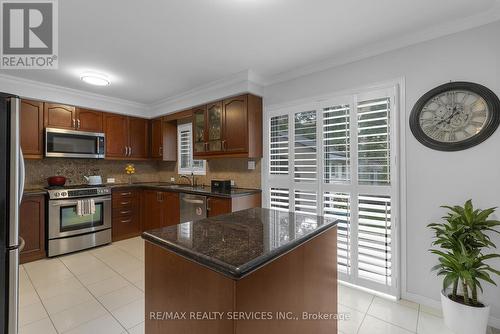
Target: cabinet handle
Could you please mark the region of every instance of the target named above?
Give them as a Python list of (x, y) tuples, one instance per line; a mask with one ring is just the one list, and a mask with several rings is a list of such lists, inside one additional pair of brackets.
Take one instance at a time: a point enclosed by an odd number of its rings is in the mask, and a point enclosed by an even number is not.
[(207, 142), (204, 143), (205, 145), (204, 144), (205, 148), (205, 152), (208, 152), (209, 150), (209, 143)]
[(227, 150), (227, 145), (225, 144), (227, 144), (226, 140), (223, 140), (222, 143), (222, 150), (225, 151)]
[(162, 153), (162, 146), (160, 146), (159, 149), (159, 154), (161, 157)]
[(129, 220), (120, 220), (121, 223), (128, 223), (132, 222), (132, 219), (127, 219)]
[(131, 194), (131, 192), (124, 192), (120, 193), (120, 196), (124, 197), (125, 196), (130, 196)]
[(129, 156), (133, 155), (132, 154), (132, 147), (129, 146)]
[(80, 129), (80, 125), (81, 123), (79, 118), (77, 121), (77, 128)]
[(20, 244), (19, 247), (19, 252), (22, 252), (25, 247), (26, 244), (24, 238), (23, 239), (20, 235), (19, 237)]
[(72, 122), (72, 127), (75, 128), (76, 128), (76, 121), (73, 117)]
[(128, 156), (128, 147), (126, 146), (124, 147), (125, 151), (125, 156)]
[(130, 210), (123, 210), (119, 212), (121, 213), (119, 214), (128, 214), (133, 212)]
[(128, 201), (126, 202), (122, 202), (119, 204), (124, 205), (128, 205), (132, 202)]

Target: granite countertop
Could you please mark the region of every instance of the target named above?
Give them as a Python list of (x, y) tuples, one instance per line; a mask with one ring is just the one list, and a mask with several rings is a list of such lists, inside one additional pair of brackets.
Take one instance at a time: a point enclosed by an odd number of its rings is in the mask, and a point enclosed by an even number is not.
[[(224, 192), (212, 191), (211, 187), (205, 186), (192, 187), (188, 185), (174, 185), (170, 183), (162, 183), (154, 182), (154, 183), (110, 184), (105, 185), (113, 189), (126, 188), (140, 188), (183, 193), (197, 194), (216, 197), (231, 198), (259, 193), (261, 193), (261, 189), (232, 188), (230, 192)], [(48, 190), (42, 188), (25, 189), (25, 195), (37, 195), (46, 194)]]
[(113, 189), (118, 188), (130, 188), (136, 187), (156, 190), (195, 194), (217, 197), (230, 198), (250, 195), (252, 194), (261, 193), (261, 189), (236, 188), (232, 188), (230, 192), (226, 192), (212, 191), (211, 186), (202, 186), (192, 187), (186, 184), (182, 184), (160, 183), (157, 182), (153, 183), (143, 183), (121, 184), (109, 184), (108, 186)]
[(184, 223), (144, 232), (142, 237), (152, 243), (220, 273), (230, 278), (237, 280), (242, 278), (282, 255), (306, 242), (315, 236), (335, 226), (336, 220), (321, 217), (261, 208), (254, 208), (192, 222)]

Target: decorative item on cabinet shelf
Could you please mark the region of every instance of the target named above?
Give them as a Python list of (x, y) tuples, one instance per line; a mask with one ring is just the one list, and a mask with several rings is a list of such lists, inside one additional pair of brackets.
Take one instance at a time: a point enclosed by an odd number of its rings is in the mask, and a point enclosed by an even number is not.
[(134, 164), (130, 164), (130, 163), (125, 166), (125, 172), (129, 177), (129, 184), (132, 184), (132, 177), (136, 172), (136, 170)]

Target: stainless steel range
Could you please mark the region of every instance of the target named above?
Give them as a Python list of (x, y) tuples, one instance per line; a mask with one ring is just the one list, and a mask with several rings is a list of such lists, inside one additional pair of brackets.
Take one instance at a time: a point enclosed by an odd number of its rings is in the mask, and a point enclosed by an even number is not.
[[(84, 186), (75, 186), (52, 188), (48, 189), (49, 198), (48, 205), (48, 256), (51, 257), (106, 244), (111, 242), (111, 188), (102, 186)], [(81, 208), (86, 206), (93, 209), (82, 212)]]

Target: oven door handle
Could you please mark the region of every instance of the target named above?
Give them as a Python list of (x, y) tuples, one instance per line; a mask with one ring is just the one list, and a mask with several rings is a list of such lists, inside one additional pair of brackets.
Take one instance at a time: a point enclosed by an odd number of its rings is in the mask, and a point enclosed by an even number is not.
[[(55, 206), (72, 205), (77, 205), (77, 200), (50, 200), (50, 202), (51, 206)], [(107, 196), (109, 197), (102, 197), (104, 198), (98, 197), (100, 198), (94, 198), (95, 205), (96, 204), (103, 203), (112, 201), (111, 200), (111, 196)], [(90, 199), (93, 197), (83, 197), (82, 200), (86, 199)]]

